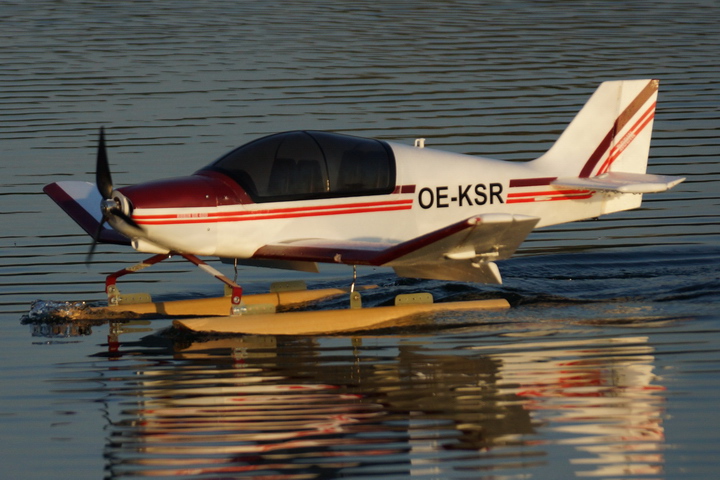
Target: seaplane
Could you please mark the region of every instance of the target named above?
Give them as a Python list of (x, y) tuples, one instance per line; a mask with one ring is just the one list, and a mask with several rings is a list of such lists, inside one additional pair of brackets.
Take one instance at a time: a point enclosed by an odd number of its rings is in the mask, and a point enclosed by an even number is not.
[(61, 181), (44, 186), (44, 191), (92, 237), (91, 255), (97, 243), (123, 244), (153, 257), (106, 277), (109, 304), (123, 303), (116, 284), (116, 279), (178, 254), (227, 284), (230, 291), (230, 317), (246, 314), (241, 286), (199, 258), (216, 256), (228, 263), (316, 272), (318, 263), (344, 264), (353, 267), (352, 294), (354, 290), (356, 266), (390, 267), (400, 277), (501, 284), (501, 275), (496, 262), (511, 257), (533, 229), (593, 218), (639, 207), (644, 193), (665, 192), (685, 179), (646, 173), (659, 84), (657, 79), (605, 81), (595, 91), (550, 149), (538, 158), (524, 162), (498, 160), (427, 148), (421, 137), (411, 145), (322, 131), (300, 130), (269, 135), (238, 147), (190, 175), (116, 188), (111, 179), (104, 130), (100, 130), (95, 182)]

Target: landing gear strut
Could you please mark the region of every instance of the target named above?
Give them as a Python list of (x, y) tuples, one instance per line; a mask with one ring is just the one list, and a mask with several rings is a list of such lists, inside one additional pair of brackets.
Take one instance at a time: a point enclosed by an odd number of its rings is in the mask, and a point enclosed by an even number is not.
[(195, 256), (190, 254), (170, 254), (158, 254), (132, 266), (120, 270), (106, 277), (105, 285), (105, 289), (108, 299), (108, 306), (114, 306), (123, 303), (127, 303), (150, 302), (149, 295), (138, 294), (132, 295), (121, 295), (116, 284), (119, 277), (139, 271), (172, 257), (174, 255), (179, 255), (188, 261), (192, 263), (230, 287), (231, 293), (230, 298), (231, 302), (230, 315), (241, 315), (242, 287), (238, 285), (235, 281), (229, 279), (219, 271), (212, 267)]

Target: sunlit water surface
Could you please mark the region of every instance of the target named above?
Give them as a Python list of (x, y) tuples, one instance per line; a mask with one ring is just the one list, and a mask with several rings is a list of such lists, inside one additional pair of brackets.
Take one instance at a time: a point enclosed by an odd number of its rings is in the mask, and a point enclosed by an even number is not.
[[(0, 342), (0, 478), (335, 478), (384, 477), (528, 479), (587, 478), (713, 478), (718, 473), (720, 370), (720, 232), (718, 210), (719, 40), (716, 2), (469, 2), (205, 2), (201, 1), (123, 2), (4, 1), (0, 7), (0, 219)], [(423, 136), (432, 147), (511, 160), (530, 160), (546, 150), (602, 79), (659, 77), (661, 84), (649, 172), (689, 178), (671, 192), (646, 197), (642, 208), (593, 222), (565, 225), (532, 234), (514, 259), (501, 263), (505, 285), (487, 286), (396, 279), (386, 270), (361, 270), (361, 281), (386, 287), (365, 296), (366, 304), (387, 303), (396, 292), (429, 291), (439, 300), (505, 297), (514, 305), (509, 311), (441, 315), (422, 318), (407, 326), (354, 336), (187, 338), (168, 330), (170, 321), (71, 323), (23, 320), (34, 300), (103, 300), (103, 276), (143, 258), (127, 249), (102, 245), (86, 267), (89, 239), (40, 191), (45, 184), (62, 179), (93, 179), (97, 127), (106, 125), (114, 181), (123, 185), (191, 172), (238, 145), (264, 134), (300, 128), (323, 129), (408, 143)], [(176, 260), (122, 280), (122, 288), (168, 299), (217, 294), (221, 286), (189, 264)], [(239, 279), (249, 293), (266, 291), (271, 281), (304, 277), (295, 273), (242, 269)], [(336, 266), (307, 279), (311, 286), (347, 286), (351, 271)], [(319, 308), (337, 308), (346, 300), (327, 300)]]

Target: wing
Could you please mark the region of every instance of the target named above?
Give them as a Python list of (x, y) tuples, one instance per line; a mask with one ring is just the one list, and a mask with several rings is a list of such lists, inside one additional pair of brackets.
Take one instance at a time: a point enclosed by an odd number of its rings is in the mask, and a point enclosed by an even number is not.
[(98, 236), (98, 242), (125, 245), (130, 245), (130, 239), (112, 229), (104, 226), (100, 229), (102, 215), (99, 208), (102, 198), (95, 184), (81, 181), (61, 181), (44, 186), (43, 191), (54, 201), (86, 232), (92, 237)]
[(256, 251), (252, 258), (271, 260), (340, 263), (352, 265), (368, 265), (393, 267), (399, 276), (445, 280), (454, 280), (487, 283), (501, 283), (499, 272), (493, 261), (509, 258), (515, 251), (538, 222), (539, 218), (519, 215), (491, 214), (473, 217), (401, 243), (358, 241), (335, 241), (319, 239), (302, 239), (264, 246)]

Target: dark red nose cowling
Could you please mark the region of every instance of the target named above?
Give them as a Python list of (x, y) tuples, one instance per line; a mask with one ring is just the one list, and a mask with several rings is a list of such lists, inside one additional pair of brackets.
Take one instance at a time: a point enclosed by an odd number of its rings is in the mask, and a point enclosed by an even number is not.
[(227, 205), (243, 203), (242, 199), (246, 196), (228, 183), (223, 175), (214, 173), (210, 174), (202, 174), (166, 179), (121, 188), (117, 189), (130, 200), (134, 209), (172, 208), (213, 207), (220, 205)]

